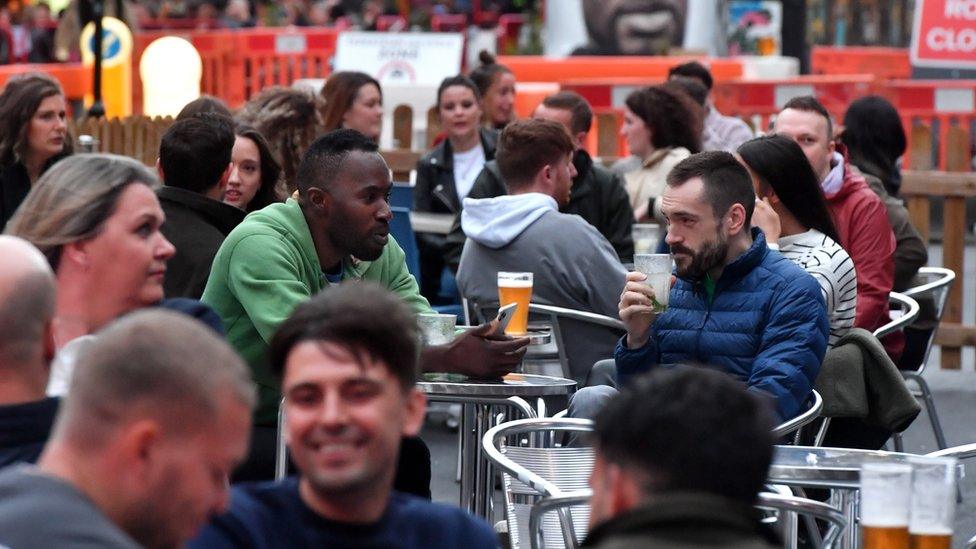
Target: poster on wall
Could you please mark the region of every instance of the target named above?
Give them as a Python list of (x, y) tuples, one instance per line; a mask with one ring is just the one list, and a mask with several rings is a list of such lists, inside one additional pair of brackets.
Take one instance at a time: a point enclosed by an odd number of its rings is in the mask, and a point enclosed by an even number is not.
[[(685, 29), (689, 4), (694, 4), (696, 0), (547, 0), (544, 43), (546, 55), (560, 57), (570, 55), (665, 55), (672, 48), (685, 46)], [(700, 26), (702, 21), (696, 19), (696, 24)]]
[(728, 49), (728, 55), (777, 55), (781, 54), (782, 2), (763, 0), (730, 0), (729, 5), (729, 13), (727, 33)]
[(976, 0), (915, 0), (915, 15), (910, 54), (913, 66), (955, 69), (963, 68), (976, 69)]
[(463, 39), (460, 33), (397, 33), (375, 32), (344, 32), (339, 35), (334, 63), (333, 71), (360, 71), (371, 75), (384, 84), (438, 85), (444, 78), (458, 74), (461, 68)]

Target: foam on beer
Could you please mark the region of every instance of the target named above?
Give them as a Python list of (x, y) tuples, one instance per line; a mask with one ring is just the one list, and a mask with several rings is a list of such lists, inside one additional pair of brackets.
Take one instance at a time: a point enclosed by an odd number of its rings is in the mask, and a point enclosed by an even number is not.
[(533, 282), (524, 280), (498, 280), (498, 287), (517, 288), (533, 288)]

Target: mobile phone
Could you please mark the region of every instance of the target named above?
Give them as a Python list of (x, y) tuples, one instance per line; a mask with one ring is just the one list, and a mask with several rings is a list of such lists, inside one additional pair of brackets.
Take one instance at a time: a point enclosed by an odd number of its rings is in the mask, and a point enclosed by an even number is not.
[(519, 303), (511, 303), (500, 308), (495, 319), (498, 323), (495, 330), (495, 335), (504, 335), (504, 332), (515, 313)]

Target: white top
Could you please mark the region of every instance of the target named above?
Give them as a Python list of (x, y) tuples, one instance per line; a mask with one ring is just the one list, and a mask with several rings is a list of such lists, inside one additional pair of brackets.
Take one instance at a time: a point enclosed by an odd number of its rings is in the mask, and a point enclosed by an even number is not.
[(483, 168), (486, 161), (485, 153), (483, 147), (480, 143), (468, 151), (461, 152), (453, 151), (453, 168), (455, 188), (458, 195), (459, 202), (463, 202), (464, 198), (468, 195), (477, 177)]
[(830, 330), (828, 346), (833, 347), (838, 339), (847, 333), (853, 327), (856, 310), (857, 296), (857, 282), (854, 264), (847, 252), (831, 238), (816, 230), (812, 229), (806, 232), (794, 235), (780, 237), (778, 241), (780, 253), (808, 272), (820, 284), (827, 308)]
[(51, 397), (59, 397), (67, 394), (78, 357), (79, 353), (97, 338), (93, 335), (84, 335), (70, 341), (63, 346), (56, 354), (51, 364), (49, 380), (46, 390), (47, 395)]

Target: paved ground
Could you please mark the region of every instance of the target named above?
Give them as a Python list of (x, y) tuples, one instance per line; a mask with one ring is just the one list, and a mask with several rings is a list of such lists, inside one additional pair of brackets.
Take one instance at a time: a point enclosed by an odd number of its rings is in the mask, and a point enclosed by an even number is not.
[[(938, 370), (939, 354), (937, 348), (930, 357), (929, 368), (925, 374), (935, 395), (937, 408), (950, 446), (976, 442), (976, 375), (973, 350), (969, 349), (963, 353), (963, 369), (959, 371)], [(456, 432), (450, 430), (444, 425), (443, 416), (433, 416), (425, 427), (423, 437), (431, 448), (433, 464), (433, 477), (432, 489), (435, 500), (457, 504), (460, 486), (454, 481), (456, 468), (457, 442)], [(976, 458), (967, 463), (967, 474), (962, 483), (964, 497), (957, 509), (957, 514), (954, 547), (962, 547), (965, 540), (976, 533)], [(927, 415), (923, 412), (905, 434), (905, 448), (907, 452), (924, 453), (935, 450), (936, 446)], [(965, 278), (970, 285), (976, 278), (976, 250), (970, 245), (966, 255)], [(971, 323), (976, 319), (976, 292), (970, 289), (964, 303), (964, 321)], [(930, 264), (941, 264), (941, 249), (934, 245), (930, 250)]]

